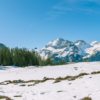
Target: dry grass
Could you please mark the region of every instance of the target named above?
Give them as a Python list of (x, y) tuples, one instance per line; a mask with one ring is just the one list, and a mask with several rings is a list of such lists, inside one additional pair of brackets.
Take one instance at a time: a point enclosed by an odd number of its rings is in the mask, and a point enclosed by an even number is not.
[(81, 99), (82, 100), (93, 100), (89, 97), (83, 97), (85, 98)]
[(7, 100), (12, 100), (12, 99), (6, 96), (0, 96), (0, 100), (2, 99)]
[(89, 73), (91, 74), (87, 73), (81, 73), (75, 76), (67, 76), (63, 77), (51, 78), (44, 77), (43, 79), (39, 80), (30, 80), (26, 81), (22, 80), (11, 80), (13, 81), (9, 80), (5, 81), (0, 83), (0, 85), (4, 85), (13, 84), (21, 84), (19, 83), (23, 84), (20, 86), (25, 86), (25, 83), (32, 83), (27, 86), (33, 86), (37, 84), (45, 82), (49, 80), (53, 80), (54, 82), (52, 83), (56, 83), (66, 80), (71, 81), (75, 80), (79, 78), (83, 78), (82, 77), (87, 75), (91, 75), (94, 74), (92, 75), (96, 74), (100, 74), (100, 71), (96, 71), (94, 72)]
[(94, 71), (96, 72), (92, 72), (91, 74), (100, 74), (100, 71)]

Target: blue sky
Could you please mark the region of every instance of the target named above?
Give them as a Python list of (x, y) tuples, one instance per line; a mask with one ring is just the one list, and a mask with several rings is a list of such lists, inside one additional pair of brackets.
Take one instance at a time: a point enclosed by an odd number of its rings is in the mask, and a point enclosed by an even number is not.
[(36, 47), (40, 48), (44, 46), (49, 41), (59, 37), (62, 38), (73, 41), (80, 39), (86, 40), (86, 41), (90, 42), (94, 40), (100, 41), (100, 0), (0, 0), (0, 42), (5, 44), (10, 47), (17, 47), (15, 46), (21, 47), (32, 48)]

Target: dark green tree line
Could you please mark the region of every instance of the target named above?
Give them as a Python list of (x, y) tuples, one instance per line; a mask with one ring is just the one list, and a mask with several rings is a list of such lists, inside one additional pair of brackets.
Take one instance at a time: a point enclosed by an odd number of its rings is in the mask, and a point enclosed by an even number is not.
[(11, 49), (6, 47), (7, 48), (0, 48), (0, 65), (7, 66), (11, 65), (16, 66), (30, 66), (35, 65), (40, 66), (47, 65), (51, 64), (51, 60), (50, 59), (44, 60), (39, 56), (37, 52), (33, 50), (31, 51), (30, 51), (25, 48), (15, 48)]

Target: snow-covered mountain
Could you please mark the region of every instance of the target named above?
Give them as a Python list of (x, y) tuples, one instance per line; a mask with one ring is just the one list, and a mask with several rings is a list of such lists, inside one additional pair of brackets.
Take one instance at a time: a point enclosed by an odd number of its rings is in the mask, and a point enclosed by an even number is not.
[(91, 43), (91, 47), (86, 49), (86, 52), (91, 55), (92, 55), (97, 52), (100, 51), (100, 42), (95, 41)]
[(91, 47), (86, 49), (87, 56), (85, 56), (85, 58), (89, 58), (90, 61), (100, 61), (100, 42), (95, 41), (91, 43)]
[(41, 50), (40, 51), (40, 55), (45, 58), (51, 57), (53, 60), (57, 62), (62, 61), (73, 61), (75, 57), (75, 60), (77, 57), (77, 60), (81, 60), (81, 58), (79, 54), (79, 49), (78, 48), (73, 42), (59, 38), (57, 38), (57, 39), (50, 42)]
[(74, 43), (78, 48), (80, 53), (79, 54), (84, 56), (85, 54), (86, 56), (86, 50), (85, 52), (86, 49), (91, 47), (92, 46), (83, 40), (78, 40), (75, 42)]
[(53, 60), (57, 62), (62, 61), (71, 61), (69, 62), (76, 61), (81, 61), (84, 57), (85, 59), (90, 57), (92, 57), (90, 56), (97, 54), (95, 53), (100, 52), (100, 42), (95, 41), (91, 43), (90, 44), (86, 42), (83, 40), (78, 40), (74, 42), (62, 39), (63, 38), (58, 38), (54, 40), (49, 42), (46, 46), (39, 51), (40, 55), (44, 58), (45, 58), (45, 59), (49, 57), (53, 59)]

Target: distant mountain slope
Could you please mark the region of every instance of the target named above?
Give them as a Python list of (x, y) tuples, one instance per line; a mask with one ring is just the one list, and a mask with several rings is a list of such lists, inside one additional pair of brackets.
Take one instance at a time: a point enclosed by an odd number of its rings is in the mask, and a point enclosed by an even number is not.
[(80, 55), (84, 55), (82, 56), (86, 55), (86, 50), (85, 52), (86, 49), (91, 47), (92, 46), (83, 40), (76, 40), (78, 41), (74, 42), (77, 47), (78, 47), (80, 54)]
[(0, 48), (6, 48), (6, 46), (4, 44), (0, 43)]
[(87, 56), (84, 58), (87, 58), (91, 61), (100, 61), (100, 42), (93, 42), (91, 43), (92, 47), (86, 49)]
[(54, 40), (49, 42), (46, 46), (39, 51), (40, 55), (44, 58), (45, 58), (45, 59), (49, 57), (52, 58), (53, 61), (56, 62), (62, 61), (66, 62), (81, 61), (85, 58), (85, 59), (88, 58), (88, 59), (94, 55), (96, 55), (95, 58), (98, 57), (98, 53), (100, 52), (100, 42), (97, 42), (95, 41), (90, 44), (86, 42), (83, 40), (78, 40), (74, 42), (62, 39), (63, 38), (58, 38)]

